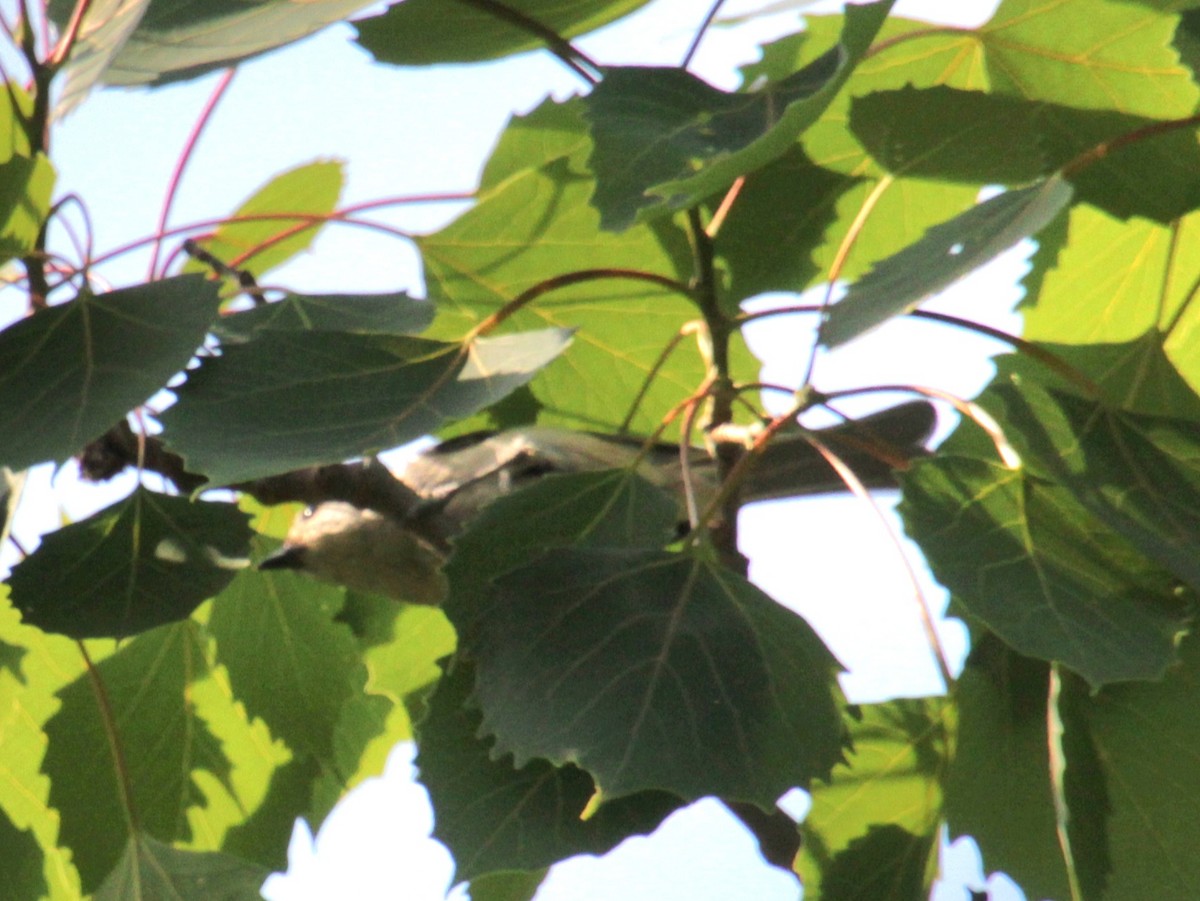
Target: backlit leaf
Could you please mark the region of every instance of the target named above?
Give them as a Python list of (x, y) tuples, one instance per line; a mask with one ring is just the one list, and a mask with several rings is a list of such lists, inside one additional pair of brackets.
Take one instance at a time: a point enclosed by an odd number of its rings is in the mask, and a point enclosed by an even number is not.
[(856, 884), (882, 898), (928, 898), (927, 874), (941, 818), (941, 781), (948, 766), (949, 743), (954, 722), (952, 704), (946, 699), (903, 699), (851, 708), (850, 734), (853, 747), (845, 765), (835, 768), (830, 783), (812, 786), (812, 807), (801, 824), (803, 839), (796, 869), (809, 897), (830, 899), (854, 896), (849, 886)]
[[(311, 245), (324, 222), (324, 218), (336, 208), (344, 179), (343, 163), (331, 161), (322, 161), (300, 166), (276, 176), (240, 206), (227, 222), (219, 227), (213, 235), (198, 242), (221, 262), (257, 277), (288, 260)], [(189, 260), (184, 271), (210, 271), (200, 260)], [(303, 214), (289, 219), (292, 213)]]
[[(60, 691), (61, 708), (45, 725), (49, 742), (43, 769), (51, 779), (50, 801), (62, 814), (61, 841), (71, 849), (86, 891), (94, 891), (121, 859), (131, 835), (128, 804), (136, 804), (138, 822), (145, 833), (166, 842), (189, 840), (192, 830), (188, 811), (203, 809), (207, 800), (195, 778), (201, 770), (218, 784), (227, 784), (231, 766), (221, 746), (188, 701), (187, 685), (204, 671), (204, 655), (195, 623), (183, 623), (142, 635), (96, 665), (96, 678), (103, 685), (106, 699), (100, 703), (94, 679), (84, 674)], [(110, 729), (118, 725), (124, 765), (119, 769), (112, 756)], [(123, 792), (131, 786), (137, 793), (132, 799)]]

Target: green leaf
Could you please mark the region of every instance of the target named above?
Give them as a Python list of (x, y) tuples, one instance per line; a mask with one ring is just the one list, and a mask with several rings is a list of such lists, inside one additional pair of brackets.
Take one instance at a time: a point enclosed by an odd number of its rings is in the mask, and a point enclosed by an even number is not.
[(309, 754), (328, 766), (334, 758), (334, 735), (345, 704), (364, 684), (366, 676), (355, 640), (347, 627), (334, 621), (344, 593), (287, 571), (247, 571), (214, 601), (207, 629), (217, 640), (216, 660), (226, 668), (233, 691), (250, 716), (261, 718), (274, 734), (299, 753)]
[(1195, 785), (1190, 776), (1194, 769), (1196, 747), (1200, 747), (1200, 715), (1195, 700), (1200, 670), (1200, 644), (1191, 635), (1180, 645), (1181, 666), (1169, 672), (1161, 684), (1139, 684), (1108, 687), (1097, 694), (1088, 706), (1093, 738), (1104, 764), (1111, 812), (1107, 824), (1111, 870), (1106, 898), (1189, 898), (1200, 884), (1200, 861), (1190, 854), (1196, 826), (1192, 812), (1197, 799)]
[[(1064, 345), (1093, 345), (1071, 351), (1071, 363), (1104, 386), (1106, 400), (1122, 407), (1166, 415), (1194, 415), (1194, 394), (1200, 387), (1200, 356), (1194, 352), (1196, 331), (1200, 326), (1200, 305), (1193, 302), (1194, 286), (1200, 275), (1200, 255), (1180, 250), (1200, 239), (1200, 215), (1192, 214), (1166, 227), (1135, 218), (1124, 224), (1098, 211), (1077, 205), (1070, 210), (1067, 239), (1051, 262), (1034, 260), (1045, 268), (1036, 304), (1024, 311), (1026, 338), (1052, 343), (1053, 350), (1065, 356)], [(1191, 387), (1185, 391), (1178, 390), (1180, 377)], [(1096, 310), (1096, 315), (1080, 316), (1080, 310)]]
[[(927, 229), (955, 215), (976, 200), (977, 187), (906, 177), (881, 188), (876, 182), (884, 173), (846, 126), (852, 99), (913, 84), (921, 87), (944, 84), (967, 90), (985, 89), (986, 81), (973, 53), (974, 44), (969, 32), (931, 28), (928, 23), (888, 16), (875, 39), (875, 50), (864, 57), (822, 116), (800, 136), (802, 147), (815, 164), (859, 181), (842, 194), (831, 196), (825, 205), (836, 220), (826, 231), (827, 239), (812, 252), (815, 263), (822, 272), (829, 272), (837, 262), (841, 279), (852, 279), (867, 271), (871, 263), (884, 259), (919, 239)], [(750, 87), (766, 81), (779, 81), (816, 57), (818, 49), (836, 41), (844, 24), (842, 16), (807, 16), (805, 31), (765, 45), (761, 61), (743, 67), (743, 85)], [(848, 257), (843, 257), (841, 242), (851, 226), (860, 227)], [(871, 214), (858, 223), (866, 204), (871, 203)]]
[(971, 616), (985, 624), (1020, 654), (1064, 663), (1095, 687), (1109, 682), (1159, 678), (1176, 658), (1176, 638), (1187, 620), (1175, 578), (1146, 559), (1122, 537), (1100, 524), (1067, 490), (1024, 470), (1012, 470), (986, 460), (948, 455), (916, 463), (903, 479), (904, 499), (899, 508), (909, 535), (917, 541), (936, 577)]
[(0, 897), (13, 899), (38, 898), (50, 891), (43, 872), (44, 856), (35, 837), (27, 830), (18, 829), (0, 809), (0, 858), (6, 863), (0, 871)]
[[(469, 631), (480, 608), (486, 604), (492, 578), (530, 562), (549, 548), (581, 543), (596, 547), (627, 547), (662, 546), (675, 538), (679, 504), (641, 478), (621, 469), (597, 472), (550, 474), (488, 505), (455, 540), (455, 551), (447, 567), (451, 591), (444, 608), (460, 634)], [(505, 535), (505, 542), (495, 542), (497, 533)]]
[(831, 862), (822, 884), (822, 892), (818, 897), (828, 899), (866, 899), (884, 897), (897, 900), (923, 901), (928, 898), (931, 885), (929, 858), (936, 848), (934, 835), (914, 835), (895, 823), (882, 825), (872, 823), (865, 834), (856, 838)]
[(94, 895), (96, 901), (127, 901), (131, 899), (161, 899), (165, 901), (260, 901), (259, 889), (270, 873), (266, 868), (242, 861), (228, 855), (211, 852), (204, 853), (180, 850), (143, 835), (131, 836), (121, 859)]
[[(979, 184), (1025, 182), (1054, 171), (1084, 152), (1120, 137), (1163, 128), (1163, 122), (1107, 110), (1086, 110), (1005, 96), (939, 87), (921, 90), (908, 87), (895, 91), (879, 92), (853, 100), (849, 127), (882, 166), (893, 174), (952, 179)], [(1167, 224), (1200, 204), (1200, 149), (1191, 130), (1177, 128), (1130, 143), (1103, 155), (1093, 163), (1067, 175), (1080, 201), (1089, 202), (1123, 219), (1139, 214)]]
[[(684, 233), (669, 221), (633, 228), (619, 235), (598, 231), (598, 215), (587, 203), (593, 184), (585, 168), (590, 145), (577, 100), (561, 105), (545, 104), (526, 118), (513, 120), (488, 164), (477, 204), (441, 231), (419, 239), (429, 296), (439, 311), (429, 334), (441, 337), (460, 336), (525, 292), (583, 271), (600, 276), (573, 284), (562, 283), (512, 314), (506, 323), (513, 328), (543, 328), (549, 325), (576, 329), (576, 339), (557, 364), (547, 368), (530, 386), (541, 407), (540, 422), (593, 430), (616, 430), (621, 426), (665, 348), (698, 313), (685, 288), (691, 272), (691, 252)], [(661, 424), (663, 416), (705, 379), (704, 361), (686, 344), (668, 358), (647, 389), (628, 428), (646, 434)], [(738, 339), (731, 347), (731, 365), (742, 377), (753, 378), (758, 368)], [(621, 274), (627, 270), (678, 280), (676, 290)]]
[(544, 40), (503, 12), (526, 18), (566, 39), (584, 34), (625, 16), (647, 4), (647, 0), (574, 0), (566, 4), (556, 0), (509, 0), (502, 9), (464, 3), (447, 4), (438, 0), (405, 0), (389, 6), (384, 13), (355, 21), (359, 43), (380, 62), (411, 66), (444, 63), (465, 63), (483, 61), (544, 48)]
[[(896, 90), (879, 91), (853, 98), (850, 108), (849, 129), (880, 166), (893, 175), (940, 178), (979, 184), (1009, 184), (1029, 182), (1048, 173), (1050, 167), (1037, 140), (1036, 119), (1044, 105), (1018, 98), (939, 86), (921, 89), (909, 85)], [(1071, 111), (1083, 116), (1085, 111)]]
[(547, 874), (547, 869), (530, 872), (500, 872), (488, 874), (471, 880), (468, 889), (470, 901), (532, 901)]
[(592, 775), (606, 800), (646, 790), (664, 790), (690, 801), (708, 795), (751, 802), (769, 810), (784, 790), (824, 777), (841, 758), (845, 736), (838, 708), (836, 661), (804, 621), (735, 575), (701, 559), (654, 550), (562, 549), (496, 579), (490, 601), (459, 640), (478, 668), (477, 693), (487, 732), (498, 736), (494, 753), (513, 753), (518, 768), (535, 758), (579, 765)]
[(1032, 898), (1071, 898), (1069, 877), (1057, 836), (1047, 730), (1048, 665), (1020, 657), (989, 636), (972, 653), (955, 689), (959, 706), (959, 729), (954, 761), (946, 783), (945, 813), (952, 838), (969, 833), (979, 845), (986, 868), (1008, 872)]
[(434, 307), (427, 301), (414, 298), (403, 292), (369, 295), (309, 295), (289, 294), (278, 301), (221, 317), (214, 327), (214, 333), (226, 343), (251, 340), (259, 331), (304, 331), (415, 335), (425, 330), (433, 319)]
[(0, 263), (25, 254), (34, 248), (37, 237), (48, 215), (55, 176), (54, 170), (48, 158), (40, 154), (33, 158), (14, 156), (0, 164)]
[(490, 338), (478, 338), (466, 346), (411, 337), (331, 332), (259, 331), (252, 341), (224, 346), (220, 356), (206, 358), (177, 390), (178, 402), (161, 416), (167, 442), (187, 459), (189, 471), (204, 472), (215, 485), (225, 485), (316, 464), (328, 463), (397, 446), (434, 431), (446, 421), (462, 418), (489, 406), (526, 382), (570, 343), (570, 334), (561, 328)]
[[(928, 898), (929, 857), (934, 853), (941, 816), (941, 781), (947, 768), (954, 709), (947, 699), (903, 699), (851, 708), (850, 732), (853, 749), (845, 767), (835, 768), (830, 784), (812, 786), (812, 807), (802, 823), (803, 840), (796, 868), (810, 900), (861, 897), (896, 898)], [(860, 886), (857, 896), (851, 887)]]
[(660, 210), (685, 208), (732, 183), (737, 177), (761, 167), (786, 153), (801, 132), (816, 121), (843, 85), (877, 33), (893, 2), (885, 1), (849, 8), (840, 42), (803, 69), (754, 93), (730, 94), (714, 88), (684, 70), (667, 68), (612, 68), (584, 101), (596, 146), (589, 163), (598, 180), (592, 202), (600, 212), (602, 229), (622, 232), (640, 218)]
[[(310, 246), (325, 222), (325, 217), (336, 209), (344, 180), (343, 163), (334, 161), (320, 161), (300, 166), (276, 176), (240, 206), (227, 222), (219, 227), (213, 235), (197, 242), (207, 251), (226, 264), (257, 277), (281, 264)], [(209, 268), (201, 261), (192, 259), (185, 265), (185, 271), (208, 272)], [(237, 293), (239, 286), (232, 284), (228, 293)], [(307, 214), (290, 218), (287, 214)]]
[[(78, 875), (69, 852), (60, 845), (61, 813), (49, 806), (50, 781), (41, 768), (49, 742), (42, 726), (60, 706), (55, 693), (84, 670), (77, 643), (21, 624), (17, 612), (4, 600), (0, 600), (0, 637), (11, 646), (25, 649), (20, 677), (8, 670), (0, 670), (0, 810), (0, 821), (7, 817), (22, 834), (31, 834), (39, 846), (36, 865), (45, 880), (51, 899), (78, 899), (81, 894)], [(5, 875), (9, 864), (26, 858), (3, 854)], [(93, 660), (103, 657), (104, 651), (92, 645)], [(38, 897), (33, 893), (15, 893), (15, 898)], [(26, 839), (10, 837), (20, 848)], [(0, 595), (8, 593), (0, 586)], [(24, 879), (24, 862), (20, 871)]]
[(434, 837), (445, 844), (455, 858), (457, 878), (473, 880), (480, 875), (512, 870), (535, 871), (576, 853), (602, 854), (630, 835), (651, 833), (666, 816), (681, 805), (680, 800), (662, 792), (645, 792), (603, 804), (590, 817), (581, 817), (597, 789), (588, 774), (574, 765), (556, 767), (540, 759), (515, 769), (510, 757), (500, 755), (480, 733), (480, 716), (469, 700), (474, 674), (461, 661), (448, 671), (430, 700), (428, 714), (418, 727), (418, 769), (434, 809)]
[[(55, 109), (55, 118), (61, 118), (84, 100), (95, 84), (99, 82), (114, 59), (138, 26), (151, 4), (151, 0), (98, 0), (87, 6), (65, 68), (66, 80)], [(47, 13), (62, 35), (77, 5), (67, 0), (51, 0), (47, 5)]]
[(1196, 420), (1132, 414), (1042, 388), (1027, 378), (1019, 386), (999, 384), (992, 390), (1005, 408), (1010, 440), (1030, 470), (1066, 486), (1091, 513), (1124, 537), (1142, 553), (1177, 576), (1195, 591), (1200, 591), (1200, 470)]
[[(713, 793), (770, 807), (782, 792), (828, 770), (841, 756), (843, 732), (836, 705), (835, 660), (803, 621), (734, 575), (698, 559), (648, 549), (672, 541), (676, 503), (626, 470), (546, 477), (490, 505), (458, 541), (447, 571), (452, 591), (444, 608), (460, 634), (460, 648), (478, 667), (477, 693), (488, 732), (499, 736), (494, 754), (515, 753), (518, 769), (534, 758), (579, 765), (593, 775), (606, 800), (656, 788), (690, 799)], [(580, 542), (590, 549), (544, 550)], [(501, 528), (506, 542), (494, 541)]]
[(43, 460), (64, 460), (162, 387), (171, 376), (182, 370), (202, 342), (219, 304), (216, 287), (197, 276), (182, 276), (96, 296), (85, 292), (72, 302), (43, 309), (0, 332), (0, 355), (7, 363), (0, 376), (0, 462), (16, 470)]
[(187, 618), (200, 603), (218, 593), (247, 562), (250, 532), (246, 517), (231, 504), (196, 501), (153, 493), (140, 486), (127, 498), (82, 521), (64, 527), (46, 536), (37, 551), (15, 566), (9, 581), (13, 601), (28, 625), (77, 638), (132, 635), (163, 624)]
[(125, 42), (104, 74), (104, 81), (111, 85), (127, 86), (144, 85), (154, 86), (195, 78), (214, 70), (227, 67), (301, 39), (343, 19), (370, 4), (361, 0), (264, 0), (248, 4), (237, 0), (207, 0), (203, 3), (179, 3), (160, 0), (152, 3), (136, 29)]
[[(163, 841), (189, 840), (192, 833), (189, 812), (205, 807), (206, 799), (195, 778), (199, 770), (220, 784), (227, 784), (231, 767), (222, 747), (189, 704), (187, 688), (205, 662), (196, 624), (184, 623), (140, 636), (97, 665), (95, 679), (104, 685), (105, 702), (98, 700), (96, 682), (85, 674), (60, 691), (61, 709), (45, 724), (48, 743), (43, 769), (50, 779), (50, 803), (62, 813), (61, 840), (71, 849), (86, 891), (95, 890), (124, 855), (130, 833), (130, 802), (135, 806), (140, 830)], [(115, 765), (111, 749), (114, 731), (122, 750), (122, 766)]]
[(1052, 220), (1072, 200), (1073, 188), (1060, 178), (1054, 177), (1029, 187), (1005, 192), (969, 209), (953, 219), (930, 229), (922, 239), (874, 267), (871, 272), (850, 286), (845, 297), (831, 309), (819, 335), (827, 347), (837, 347), (930, 298), (1023, 239), (1035, 234)]
[[(822, 272), (812, 256), (836, 218), (835, 207), (839, 198), (858, 184), (858, 180), (814, 165), (797, 146), (792, 148), (784, 156), (748, 175), (714, 242), (715, 256), (729, 274), (729, 287), (719, 298), (729, 313), (743, 300), (770, 291), (800, 291)], [(716, 209), (722, 198), (714, 197), (709, 205)]]
[(1045, 5), (1034, 0), (1005, 0), (988, 23), (978, 30), (977, 37), (991, 87), (995, 91), (1087, 109), (1115, 109), (1128, 114), (1163, 119), (1179, 118), (1192, 114), (1200, 100), (1200, 93), (1190, 72), (1181, 64), (1171, 41), (1179, 18), (1168, 13), (1151, 13), (1130, 3), (1075, 0)]

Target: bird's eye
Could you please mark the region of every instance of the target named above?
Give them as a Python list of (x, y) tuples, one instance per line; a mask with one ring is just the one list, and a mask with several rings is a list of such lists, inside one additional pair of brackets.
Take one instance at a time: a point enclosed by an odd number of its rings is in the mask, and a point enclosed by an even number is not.
[(316, 511), (315, 506), (309, 506), (304, 509), (301, 516), (306, 519), (311, 517)]

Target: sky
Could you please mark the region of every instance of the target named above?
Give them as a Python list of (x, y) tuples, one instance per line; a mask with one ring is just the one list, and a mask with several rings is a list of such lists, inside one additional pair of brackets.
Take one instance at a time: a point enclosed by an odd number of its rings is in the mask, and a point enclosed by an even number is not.
[[(226, 215), (275, 174), (318, 158), (346, 160), (345, 203), (399, 195), (469, 190), (507, 118), (536, 106), (548, 92), (561, 97), (580, 89), (579, 81), (546, 53), (493, 64), (409, 69), (375, 66), (342, 26), (242, 67), (220, 104), (183, 181), (172, 223)], [(847, 497), (759, 504), (743, 512), (739, 530), (756, 584), (809, 619), (848, 669), (842, 685), (851, 699), (867, 701), (939, 691), (940, 683), (920, 627), (906, 566), (921, 559), (903, 540), (894, 516), (882, 523), (866, 506)], [(397, 897), (400, 884), (406, 899), (441, 899), (452, 882), (452, 863), (444, 848), (429, 838), (431, 817), (424, 791), (412, 779), (411, 745), (398, 746), (384, 776), (349, 794), (314, 839), (301, 822), (293, 838), (290, 871), (267, 882), (267, 896), (275, 901), (303, 901), (340, 895), (366, 901)], [(55, 129), (52, 152), (60, 173), (57, 195), (76, 190), (86, 199), (101, 251), (152, 232), (178, 150), (217, 81), (214, 77), (153, 92), (110, 90), (97, 93)], [(652, 837), (632, 839), (602, 858), (577, 858), (554, 867), (537, 896), (540, 901), (794, 899), (801, 893), (795, 877), (764, 864), (750, 835), (714, 801), (702, 801), (670, 817)], [(992, 375), (987, 357), (999, 347), (919, 323), (900, 322), (867, 336), (819, 363), (822, 389), (882, 382), (933, 385), (971, 397)], [(411, 245), (369, 231), (328, 228), (309, 252), (268, 279), (310, 292), (405, 289), (422, 294), (419, 264)], [(606, 63), (677, 64), (710, 3), (693, 0), (658, 0), (630, 19), (578, 42), (592, 57)], [(758, 43), (794, 29), (799, 4), (746, 0), (725, 4), (724, 16), (768, 6), (785, 10), (736, 28), (713, 28), (701, 47), (692, 69), (726, 90), (738, 86), (736, 67), (755, 58)], [(1028, 248), (1019, 248), (970, 277), (932, 305), (1015, 331), (1016, 281)], [(34, 475), (32, 490), (54, 499), (24, 508), (21, 537), (27, 547), (59, 521), (59, 508), (75, 520), (112, 501), (111, 493), (77, 483), (69, 465), (52, 481), (46, 468)], [(763, 381), (797, 383), (795, 351), (807, 325), (776, 320), (746, 336), (765, 364)], [(902, 2), (894, 13), (967, 26), (987, 19), (996, 2)], [(961, 880), (982, 883), (977, 854), (961, 842), (948, 854), (959, 883), (938, 887), (937, 901), (966, 898)], [(462, 208), (445, 205), (405, 208), (380, 217), (411, 230), (433, 230)], [(116, 285), (144, 280), (148, 258), (131, 255), (100, 271)], [(951, 657), (960, 660), (966, 647), (962, 626), (945, 621), (939, 628)], [(928, 602), (940, 609), (945, 597), (918, 565), (918, 579)], [(1022, 897), (999, 876), (992, 879), (996, 899)], [(757, 305), (796, 303), (794, 295), (756, 299)], [(796, 578), (796, 548), (803, 548), (803, 579)], [(803, 797), (790, 799), (790, 812), (803, 813)], [(0, 295), (0, 317), (15, 314)], [(834, 10), (839, 4), (819, 3), (809, 11)]]

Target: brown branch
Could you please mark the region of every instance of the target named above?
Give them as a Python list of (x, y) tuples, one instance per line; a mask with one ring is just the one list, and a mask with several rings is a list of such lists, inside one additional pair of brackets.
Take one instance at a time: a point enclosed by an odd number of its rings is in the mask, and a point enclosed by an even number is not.
[[(226, 486), (250, 495), (263, 504), (271, 505), (289, 502), (299, 502), (312, 506), (327, 501), (341, 501), (410, 523), (437, 544), (444, 544), (446, 536), (436, 509), (428, 509), (430, 505), (377, 460), (371, 458), (362, 462), (332, 464), (305, 468)], [(139, 436), (124, 419), (86, 447), (78, 457), (82, 477), (90, 481), (106, 481), (127, 468), (139, 468), (156, 473), (168, 479), (182, 492), (189, 494), (204, 488), (208, 480), (205, 476), (188, 471), (182, 456), (170, 451), (157, 436)]]

